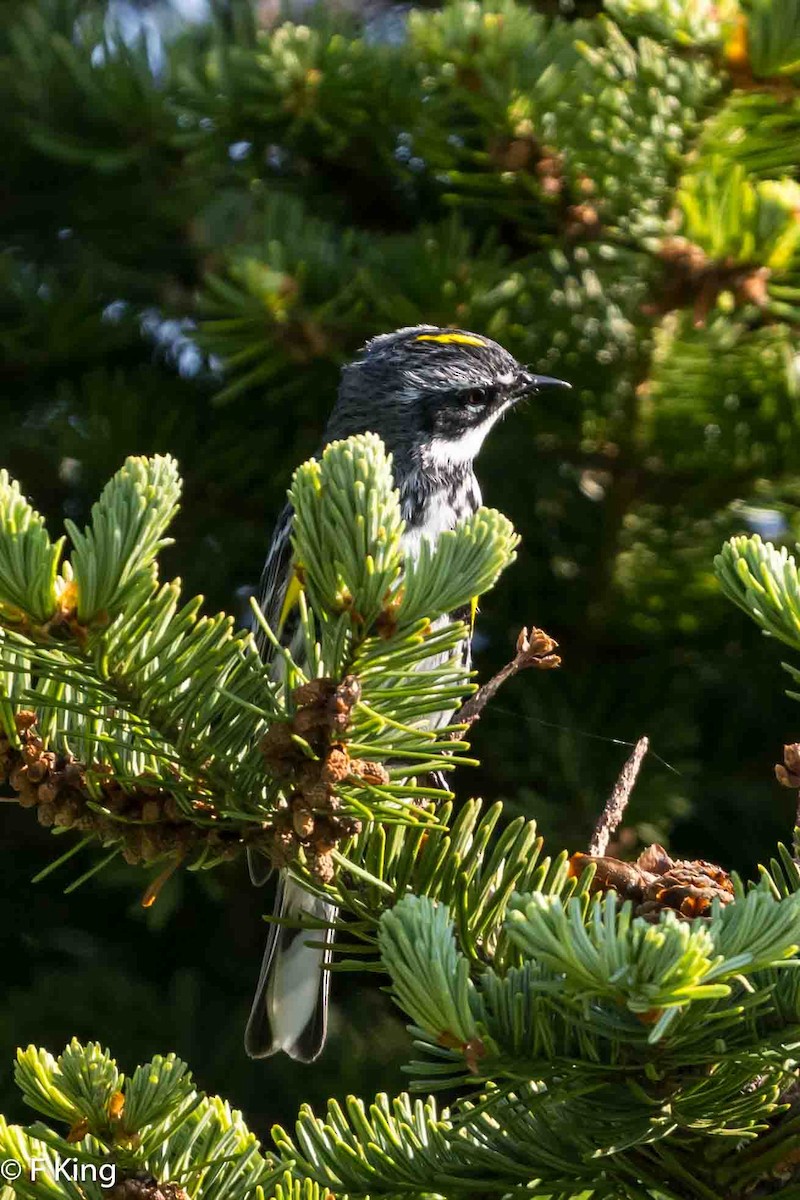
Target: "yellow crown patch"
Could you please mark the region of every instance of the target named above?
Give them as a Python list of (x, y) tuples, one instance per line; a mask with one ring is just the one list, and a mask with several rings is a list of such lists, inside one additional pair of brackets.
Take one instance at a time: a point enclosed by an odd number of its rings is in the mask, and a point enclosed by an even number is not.
[(483, 347), (487, 344), (484, 340), (476, 336), (453, 332), (454, 333), (430, 334), (424, 334), (417, 337), (414, 341), (429, 341), (444, 344), (460, 344)]

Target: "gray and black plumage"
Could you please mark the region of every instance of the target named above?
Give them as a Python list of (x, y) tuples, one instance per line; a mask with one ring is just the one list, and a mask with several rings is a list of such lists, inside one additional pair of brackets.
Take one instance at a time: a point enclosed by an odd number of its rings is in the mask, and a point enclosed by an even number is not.
[[(489, 430), (522, 399), (550, 386), (567, 386), (562, 381), (532, 374), (496, 342), (469, 332), (422, 325), (372, 338), (355, 360), (343, 369), (337, 399), (324, 433), (323, 444), (367, 431), (379, 434), (391, 455), (405, 524), (404, 553), (414, 556), (422, 539), (435, 540), (441, 532), (451, 529), (481, 506), (481, 492), (472, 466)], [(301, 1061), (313, 1061), (321, 1051), (326, 1033), (330, 973), (321, 968), (331, 958), (333, 935), (272, 925), (244, 1041), (250, 1057), (264, 1057), (281, 1049)], [(283, 611), (292, 570), (290, 537), (292, 512), (288, 505), (279, 518), (262, 575), (259, 603), (269, 623), (289, 645), (297, 625)], [(275, 903), (275, 916), (298, 919), (307, 914), (331, 923), (337, 911), (281, 871)], [(270, 872), (264, 859), (250, 862), (252, 881), (261, 884)], [(325, 949), (311, 948), (306, 940), (325, 943)], [(436, 724), (449, 720), (451, 713), (443, 713)], [(268, 646), (262, 643), (262, 653), (268, 658)], [(469, 643), (463, 648), (469, 662)]]

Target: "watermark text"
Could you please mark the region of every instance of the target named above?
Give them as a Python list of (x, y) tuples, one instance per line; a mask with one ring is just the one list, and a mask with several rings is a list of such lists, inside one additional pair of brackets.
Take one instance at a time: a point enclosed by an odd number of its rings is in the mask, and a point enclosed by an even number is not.
[(0, 1182), (13, 1183), (24, 1176), (32, 1183), (46, 1179), (55, 1182), (67, 1182), (79, 1184), (90, 1182), (98, 1184), (102, 1188), (109, 1189), (115, 1186), (117, 1178), (117, 1164), (107, 1162), (99, 1163), (80, 1162), (77, 1157), (54, 1156), (53, 1158), (35, 1157), (26, 1162), (13, 1158), (0, 1159)]

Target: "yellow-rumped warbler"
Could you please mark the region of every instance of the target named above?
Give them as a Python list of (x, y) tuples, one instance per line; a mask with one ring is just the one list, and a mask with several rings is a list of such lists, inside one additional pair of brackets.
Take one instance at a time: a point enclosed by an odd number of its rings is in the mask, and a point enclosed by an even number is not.
[[(522, 398), (550, 386), (569, 386), (561, 381), (530, 373), (496, 342), (474, 333), (422, 325), (375, 337), (343, 372), (336, 402), (324, 434), (324, 443), (369, 431), (379, 435), (391, 453), (405, 526), (403, 545), (406, 554), (414, 555), (422, 539), (433, 540), (475, 511), (481, 504), (480, 488), (473, 471), (473, 462), (492, 426)], [(305, 939), (319, 943), (321, 932), (271, 925), (244, 1043), (250, 1057), (265, 1057), (281, 1049), (300, 1061), (312, 1061), (320, 1054), (326, 1034), (330, 972), (322, 969), (332, 954), (333, 931), (322, 934), (326, 948), (312, 948)], [(291, 571), (291, 508), (287, 506), (277, 524), (262, 576), (259, 601), (266, 618), (285, 644), (290, 644), (297, 631), (297, 617), (285, 611)], [(336, 918), (336, 907), (311, 894), (282, 870), (275, 899), (275, 916), (296, 919), (306, 914), (330, 923)], [(250, 860), (252, 882), (263, 883), (269, 870)], [(436, 724), (449, 720), (451, 713), (443, 713)], [(469, 643), (463, 649), (469, 660)]]

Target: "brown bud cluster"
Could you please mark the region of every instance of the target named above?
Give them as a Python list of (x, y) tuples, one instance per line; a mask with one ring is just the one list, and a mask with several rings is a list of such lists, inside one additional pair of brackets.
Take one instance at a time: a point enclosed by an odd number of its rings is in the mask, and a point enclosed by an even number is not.
[(800, 790), (800, 743), (784, 745), (784, 763), (775, 765), (775, 774), (779, 783), (788, 788)]
[(564, 186), (564, 166), (562, 157), (552, 147), (540, 144), (530, 131), (529, 121), (522, 121), (517, 128), (515, 136), (493, 137), (488, 141), (487, 150), (489, 160), (498, 171), (513, 173), (525, 171), (534, 173), (538, 178), (542, 196), (554, 200), (561, 196)]
[[(0, 782), (7, 781), (16, 792), (20, 806), (35, 809), (38, 821), (45, 827), (74, 828), (78, 832), (94, 834), (103, 843), (120, 842), (124, 860), (131, 864), (147, 864), (166, 855), (180, 857), (209, 843), (217, 856), (233, 857), (240, 849), (241, 839), (239, 832), (223, 828), (203, 828), (185, 817), (175, 799), (155, 786), (125, 790), (113, 776), (110, 767), (94, 764), (92, 772), (104, 811), (89, 806), (90, 792), (86, 782), (87, 766), (70, 755), (47, 750), (38, 732), (36, 712), (19, 711), (14, 718), (21, 745), (15, 746), (0, 732)], [(199, 799), (195, 806), (201, 811), (211, 807)]]
[(544, 195), (549, 198), (554, 199), (560, 196), (564, 188), (563, 159), (554, 149), (542, 146), (541, 156), (536, 165), (536, 173), (539, 178), (541, 188)]
[(90, 1127), (88, 1118), (83, 1116), (74, 1122), (67, 1134), (65, 1139), (68, 1144), (75, 1144), (81, 1141), (88, 1135)]
[[(272, 843), (263, 847), (276, 865), (291, 863), (302, 847), (313, 875), (323, 883), (331, 882), (334, 874), (332, 852), (340, 841), (360, 832), (360, 821), (339, 813), (340, 803), (336, 786), (348, 781), (362, 781), (374, 786), (389, 782), (388, 772), (379, 764), (351, 758), (347, 747), (340, 739), (350, 724), (352, 710), (362, 694), (355, 676), (348, 676), (339, 684), (328, 678), (313, 680), (297, 688), (293, 694), (296, 710), (292, 719), (274, 723), (263, 737), (260, 747), (268, 772), (291, 785), (289, 799), (274, 817), (270, 831)], [(310, 759), (297, 738), (308, 744), (316, 757)]]
[(533, 627), (529, 635), (527, 627), (523, 627), (518, 636), (516, 644), (517, 669), (524, 669), (531, 667), (547, 670), (557, 668), (561, 663), (561, 658), (555, 652), (559, 644), (545, 632), (537, 627)]
[[(261, 851), (279, 866), (293, 861), (302, 847), (314, 875), (325, 883), (333, 878), (332, 852), (339, 842), (361, 831), (359, 821), (341, 813), (337, 787), (347, 780), (377, 786), (388, 783), (388, 772), (379, 764), (351, 758), (341, 737), (350, 724), (352, 710), (360, 697), (360, 686), (353, 675), (338, 684), (328, 679), (315, 680), (297, 689), (294, 698), (297, 708), (292, 720), (274, 724), (262, 740), (261, 748), (268, 771), (289, 784), (289, 795), (270, 822), (250, 828), (220, 820), (213, 804), (202, 798), (204, 780), (197, 778), (199, 796), (193, 802), (194, 815), (154, 781), (151, 787), (142, 779), (135, 788), (124, 789), (107, 764), (80, 762), (72, 755), (47, 749), (38, 731), (36, 712), (22, 711), (16, 714), (17, 741), (0, 732), (0, 783), (8, 781), (17, 794), (21, 806), (34, 809), (42, 826), (69, 828), (94, 836), (103, 844), (118, 844), (125, 861), (135, 866), (169, 858), (173, 869), (187, 856), (206, 850), (216, 858), (234, 858), (244, 846)], [(154, 902), (162, 876), (145, 892), (144, 906)]]
[(578, 877), (588, 865), (595, 864), (596, 872), (590, 889), (594, 893), (616, 892), (621, 899), (633, 901), (635, 914), (657, 923), (661, 913), (668, 910), (685, 919), (710, 916), (713, 902), (716, 898), (724, 906), (734, 901), (733, 884), (729, 874), (720, 866), (701, 860), (673, 860), (662, 846), (654, 843), (642, 853), (634, 864), (611, 857), (576, 853), (568, 860), (572, 877)]
[(709, 314), (721, 293), (730, 292), (741, 302), (764, 308), (768, 301), (767, 285), (770, 274), (770, 268), (744, 265), (731, 259), (715, 260), (709, 258), (701, 247), (680, 235), (662, 239), (657, 255), (665, 265), (665, 273), (659, 301), (642, 308), (647, 315), (658, 317), (676, 309), (692, 307), (695, 327), (703, 327)]
[(588, 240), (597, 238), (600, 234), (602, 229), (602, 222), (597, 207), (593, 204), (585, 202), (569, 206), (566, 210), (565, 234), (568, 238), (576, 240)]
[(107, 1194), (110, 1200), (189, 1200), (188, 1193), (176, 1183), (159, 1183), (153, 1176), (146, 1172), (139, 1172), (124, 1178), (120, 1178)]
[(493, 165), (500, 170), (506, 172), (515, 172), (529, 169), (536, 164), (539, 158), (540, 150), (536, 139), (529, 135), (510, 137), (493, 137), (488, 144), (488, 155)]
[(39, 822), (45, 826), (75, 827), (79, 829), (90, 829), (92, 819), (85, 802), (85, 767), (70, 755), (58, 755), (44, 748), (44, 744), (36, 729), (36, 713), (21, 710), (14, 718), (21, 743), (19, 747), (13, 745), (4, 733), (0, 733), (0, 782), (8, 781), (17, 794), (21, 807), (36, 808)]

